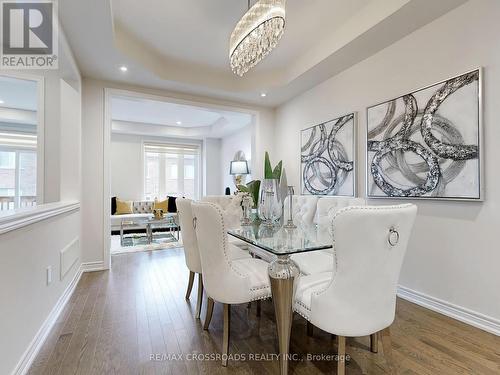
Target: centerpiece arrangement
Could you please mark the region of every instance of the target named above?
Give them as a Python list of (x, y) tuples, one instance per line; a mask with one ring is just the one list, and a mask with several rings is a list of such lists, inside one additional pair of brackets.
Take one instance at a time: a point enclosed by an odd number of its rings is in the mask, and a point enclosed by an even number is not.
[[(261, 220), (264, 225), (268, 226), (272, 226), (279, 222), (283, 214), (283, 204), (284, 200), (287, 195), (287, 190), (286, 175), (281, 161), (273, 168), (271, 164), (268, 152), (266, 152), (264, 163), (264, 178), (262, 181), (258, 180), (254, 180), (245, 185), (238, 185), (238, 190), (247, 194), (252, 198), (253, 204), (253, 208), (257, 212), (257, 219), (254, 214), (254, 219)], [(244, 224), (248, 225), (251, 220), (247, 220), (244, 214)], [(249, 200), (245, 200), (243, 205), (248, 205)]]

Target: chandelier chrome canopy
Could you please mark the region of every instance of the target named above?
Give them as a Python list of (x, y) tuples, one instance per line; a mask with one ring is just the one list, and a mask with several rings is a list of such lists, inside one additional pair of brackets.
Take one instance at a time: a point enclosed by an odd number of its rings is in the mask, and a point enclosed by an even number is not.
[(241, 77), (259, 62), (275, 48), (283, 34), (285, 25), (285, 4), (286, 0), (258, 0), (244, 15), (237, 24), (230, 37), (230, 47), (229, 51), (230, 65), (233, 72)]

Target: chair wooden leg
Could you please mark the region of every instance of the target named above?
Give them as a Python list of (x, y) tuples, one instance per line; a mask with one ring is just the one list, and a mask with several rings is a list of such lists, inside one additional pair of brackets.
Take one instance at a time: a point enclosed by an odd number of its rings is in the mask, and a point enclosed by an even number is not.
[(189, 299), (192, 289), (194, 281), (195, 273), (190, 271), (189, 276), (189, 278), (187, 290), (185, 298), (188, 299)]
[(389, 368), (390, 374), (396, 374), (395, 364), (393, 360), (392, 353), (392, 343), (390, 331), (389, 327), (381, 331), (381, 337), (383, 349), (383, 353), (386, 361)]
[(257, 307), (256, 316), (259, 317), (261, 316), (261, 300), (257, 300)]
[(197, 305), (195, 317), (196, 319), (200, 319), (201, 310), (203, 297), (203, 284), (202, 275), (200, 272), (198, 275), (198, 290)]
[(307, 332), (307, 336), (309, 337), (313, 337), (313, 327), (314, 327), (308, 320), (307, 322), (307, 329), (306, 327)]
[(306, 321), (306, 333), (308, 337), (313, 337), (314, 333), (314, 328), (313, 324), (309, 321)]
[(371, 335), (370, 336), (370, 349), (372, 353), (377, 353), (378, 351), (378, 339), (379, 337), (378, 332), (375, 333)]
[(205, 320), (203, 329), (206, 330), (208, 330), (212, 317), (214, 305), (214, 302), (212, 298), (208, 298), (207, 303), (207, 308)]
[(337, 375), (345, 375), (345, 366), (346, 346), (346, 338), (343, 336), (337, 336), (338, 344), (338, 356), (337, 371)]
[(226, 367), (228, 362), (229, 347), (230, 325), (230, 309), (231, 305), (227, 304), (224, 304), (224, 320), (223, 333), (222, 356), (222, 366)]

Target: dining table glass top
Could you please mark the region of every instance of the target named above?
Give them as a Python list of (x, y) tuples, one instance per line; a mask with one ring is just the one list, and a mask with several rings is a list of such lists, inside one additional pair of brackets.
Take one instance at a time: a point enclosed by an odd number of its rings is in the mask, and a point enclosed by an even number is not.
[(332, 236), (327, 226), (324, 227), (315, 225), (302, 225), (295, 228), (288, 228), (278, 225), (270, 227), (259, 223), (255, 223), (251, 225), (228, 230), (228, 234), (248, 243), (258, 247), (275, 255), (286, 255), (332, 248), (333, 241)]

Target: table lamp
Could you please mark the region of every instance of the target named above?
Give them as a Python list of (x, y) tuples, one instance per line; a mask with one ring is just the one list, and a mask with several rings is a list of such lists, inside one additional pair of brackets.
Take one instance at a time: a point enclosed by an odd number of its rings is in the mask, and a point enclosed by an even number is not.
[(243, 175), (245, 175), (249, 174), (248, 164), (246, 160), (236, 160), (230, 162), (230, 175), (236, 176), (235, 177), (236, 186), (241, 185)]

